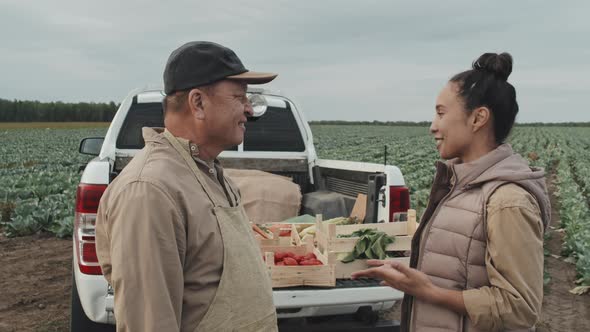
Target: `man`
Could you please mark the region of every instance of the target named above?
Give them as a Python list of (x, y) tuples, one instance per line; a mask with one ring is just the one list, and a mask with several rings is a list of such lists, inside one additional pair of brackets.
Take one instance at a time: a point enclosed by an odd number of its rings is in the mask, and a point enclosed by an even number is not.
[(244, 210), (240, 203), (240, 195), (235, 185), (223, 175), (223, 170), (216, 158), (224, 149), (240, 144), (243, 140), (247, 116), (252, 115), (252, 107), (246, 96), (247, 84), (263, 84), (275, 79), (276, 74), (249, 72), (230, 48), (209, 42), (189, 42), (171, 53), (164, 71), (164, 84), (166, 96), (163, 103), (165, 129), (143, 128), (145, 146), (109, 186), (100, 203), (96, 224), (97, 255), (105, 277), (113, 287), (115, 295), (115, 315), (118, 331), (277, 331), (277, 324), (270, 280)]

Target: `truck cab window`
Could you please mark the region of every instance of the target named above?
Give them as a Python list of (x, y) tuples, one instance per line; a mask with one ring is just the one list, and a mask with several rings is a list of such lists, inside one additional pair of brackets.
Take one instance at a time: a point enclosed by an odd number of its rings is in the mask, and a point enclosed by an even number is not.
[[(288, 104), (286, 108), (274, 107), (269, 107), (265, 115), (256, 121), (250, 121), (246, 123), (246, 131), (244, 139), (244, 151), (256, 151), (301, 152), (305, 151), (305, 145), (302, 135), (295, 118)], [(143, 148), (145, 144), (142, 135), (142, 127), (164, 127), (162, 109), (161, 103), (140, 103), (134, 102), (131, 106), (129, 111), (118, 136), (116, 146), (119, 149), (139, 149)], [(232, 151), (237, 151), (237, 146), (226, 149)]]
[(301, 152), (305, 151), (305, 144), (300, 129), (288, 103), (286, 108), (273, 107), (269, 107), (264, 115), (255, 121), (250, 121), (246, 123), (246, 131), (244, 141), (244, 151), (266, 151), (295, 152)]

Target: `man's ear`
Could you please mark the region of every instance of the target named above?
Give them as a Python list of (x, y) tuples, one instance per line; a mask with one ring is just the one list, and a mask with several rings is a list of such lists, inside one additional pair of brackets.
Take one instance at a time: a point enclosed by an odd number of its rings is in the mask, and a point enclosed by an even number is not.
[(189, 93), (188, 100), (189, 108), (191, 112), (191, 115), (195, 116), (197, 119), (202, 120), (205, 118), (204, 106), (204, 99), (206, 97), (203, 91), (199, 89), (192, 89)]
[(491, 111), (486, 107), (479, 107), (472, 111), (471, 117), (472, 131), (475, 132), (479, 130), (488, 124), (491, 120)]

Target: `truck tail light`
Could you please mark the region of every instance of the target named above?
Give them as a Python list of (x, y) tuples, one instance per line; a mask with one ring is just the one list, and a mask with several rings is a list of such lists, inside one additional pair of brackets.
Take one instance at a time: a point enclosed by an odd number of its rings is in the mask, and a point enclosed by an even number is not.
[(98, 262), (95, 243), (95, 227), (96, 215), (101, 198), (108, 185), (84, 184), (80, 184), (77, 189), (75, 218), (74, 223), (74, 236), (79, 269), (83, 274), (97, 275), (101, 275), (102, 272)]
[(403, 186), (389, 186), (389, 218), (390, 222), (394, 222), (394, 214), (400, 212), (406, 212), (410, 208), (410, 204), (409, 191), (407, 187)]

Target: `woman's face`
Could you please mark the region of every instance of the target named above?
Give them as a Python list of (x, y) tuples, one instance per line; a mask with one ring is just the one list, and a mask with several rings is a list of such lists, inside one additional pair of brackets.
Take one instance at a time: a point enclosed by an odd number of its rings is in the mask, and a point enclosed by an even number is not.
[(462, 158), (467, 152), (470, 144), (473, 138), (473, 132), (469, 113), (465, 111), (463, 99), (458, 95), (458, 87), (456, 83), (448, 82), (438, 96), (436, 102), (434, 119), (430, 127), (430, 133), (434, 136), (439, 154), (442, 159)]

